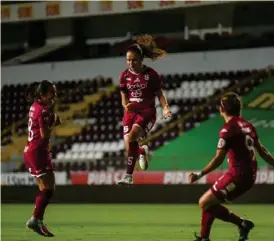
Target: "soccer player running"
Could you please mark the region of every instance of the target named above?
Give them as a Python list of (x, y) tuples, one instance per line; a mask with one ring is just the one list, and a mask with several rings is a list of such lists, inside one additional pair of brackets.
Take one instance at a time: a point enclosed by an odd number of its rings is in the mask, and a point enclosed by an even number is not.
[(29, 113), (28, 128), (28, 140), (24, 150), (24, 157), (25, 163), (31, 175), (35, 177), (37, 183), (39, 188), (39, 192), (36, 197), (34, 210), (31, 218), (27, 221), (26, 226), (42, 236), (48, 237), (52, 237), (54, 236), (43, 223), (44, 212), (53, 194), (55, 187), (55, 180), (49, 145), (50, 136), (54, 126), (61, 124), (60, 118), (52, 112), (52, 109), (56, 95), (56, 89), (53, 83), (44, 79), (41, 83), (35, 82), (29, 85), (26, 92), (26, 97), (28, 101), (32, 103)]
[(220, 105), (220, 113), (226, 122), (221, 129), (219, 135), (219, 140), (216, 155), (206, 167), (199, 174), (191, 173), (189, 176), (190, 183), (194, 183), (203, 176), (214, 170), (222, 164), (228, 152), (228, 158), (229, 168), (227, 172), (215, 182), (215, 184), (199, 199), (199, 205), (202, 209), (201, 230), (200, 237), (196, 237), (195, 241), (209, 241), (211, 227), (215, 218), (235, 224), (239, 229), (239, 241), (243, 241), (248, 239), (248, 235), (250, 231), (254, 226), (253, 222), (244, 219), (231, 212), (220, 203), (227, 201), (231, 201), (245, 193), (252, 188), (256, 179), (257, 165), (255, 149), (266, 162), (274, 167), (274, 158), (261, 143), (258, 137), (254, 126), (250, 123), (241, 117), (242, 105), (240, 98), (236, 93), (227, 93), (221, 98)]
[(124, 106), (123, 131), (126, 150), (128, 155), (127, 160), (127, 172), (123, 179), (118, 182), (119, 185), (128, 185), (133, 184), (133, 173), (137, 158), (139, 158), (139, 162), (141, 169), (147, 169), (148, 163), (148, 147), (144, 145), (140, 147), (138, 141), (146, 136), (153, 126), (155, 124), (156, 118), (155, 97), (158, 97), (160, 103), (163, 110), (163, 118), (167, 118), (171, 116), (171, 112), (168, 105), (167, 101), (162, 89), (162, 80), (159, 74), (153, 69), (143, 64), (144, 57), (152, 60), (156, 60), (161, 57), (165, 56), (167, 54), (164, 50), (157, 48), (152, 36), (148, 35), (145, 35), (137, 37), (136, 43), (128, 47), (126, 57), (128, 68), (120, 74), (120, 84), (122, 103), (123, 108)]

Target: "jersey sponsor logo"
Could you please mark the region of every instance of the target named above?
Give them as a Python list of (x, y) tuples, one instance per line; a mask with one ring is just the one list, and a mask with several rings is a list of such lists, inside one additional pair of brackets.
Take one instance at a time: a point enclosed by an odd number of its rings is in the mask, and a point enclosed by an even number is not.
[(267, 92), (269, 93), (263, 93), (258, 96), (252, 101), (248, 104), (248, 107), (252, 108), (269, 109), (273, 109), (274, 107), (274, 93), (273, 93)]
[(222, 148), (225, 146), (226, 142), (223, 138), (220, 138), (218, 142), (218, 143), (217, 147), (221, 149)]
[(131, 90), (131, 97), (134, 97), (129, 99), (131, 100), (129, 101), (135, 101), (139, 103), (143, 101), (143, 98), (139, 98), (142, 96), (142, 89), (146, 89), (147, 87), (147, 83), (141, 84), (138, 82), (135, 84), (127, 84), (127, 87), (130, 92)]
[(143, 84), (135, 83), (137, 84), (127, 84), (127, 86), (128, 90), (132, 91), (135, 90), (139, 90), (147, 88), (147, 83)]
[(137, 91), (133, 91), (131, 94), (132, 97), (137, 98), (141, 96), (142, 96), (142, 91), (140, 90), (135, 90)]
[(142, 102), (143, 102), (143, 98), (130, 98), (130, 101), (139, 103)]

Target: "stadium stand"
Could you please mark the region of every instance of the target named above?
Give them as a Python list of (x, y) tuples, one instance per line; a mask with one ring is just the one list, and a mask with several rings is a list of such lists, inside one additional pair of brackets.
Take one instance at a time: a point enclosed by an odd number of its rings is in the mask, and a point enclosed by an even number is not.
[[(179, 76), (181, 75), (166, 76), (172, 80), (166, 81), (165, 89), (170, 99), (170, 104), (174, 114), (171, 120), (166, 122), (160, 121), (156, 124), (152, 130), (152, 134), (147, 141), (152, 151), (174, 139), (180, 135), (180, 129), (186, 131), (195, 127), (201, 122), (210, 118), (210, 116), (218, 111), (216, 101), (208, 105), (211, 98), (217, 95), (232, 88), (238, 93), (243, 95), (249, 93), (255, 86), (259, 85), (263, 82), (263, 78), (267, 76), (266, 72), (239, 71), (228, 73), (214, 73)], [(92, 124), (83, 129), (81, 133), (68, 139), (67, 141), (53, 148), (53, 153), (59, 170), (67, 169), (78, 170), (97, 170), (122, 169), (125, 167), (124, 158), (124, 147), (121, 130), (122, 108), (120, 104), (120, 99), (119, 90), (117, 90), (109, 97), (104, 97), (93, 110), (92, 115), (96, 121)], [(198, 106), (204, 106), (206, 102), (207, 108), (200, 114)], [(192, 116), (185, 121), (180, 123), (180, 117), (186, 118), (189, 114)], [(168, 125), (179, 122), (167, 130)], [(220, 81), (220, 75), (227, 78)], [(208, 79), (209, 76), (212, 80), (203, 81), (203, 79)], [(158, 109), (158, 121), (161, 113)], [(155, 136), (156, 133), (161, 133), (163, 134)], [(204, 91), (207, 90), (206, 84), (208, 88), (208, 92)]]
[[(218, 111), (217, 107), (218, 103), (213, 99), (220, 94), (231, 89), (243, 95), (251, 92), (255, 86), (260, 85), (269, 74), (264, 70), (238, 70), (240, 71), (182, 74), (168, 75), (164, 76), (164, 89), (171, 106), (173, 112), (173, 116), (169, 121), (160, 120), (161, 114), (159, 105), (157, 108), (158, 121), (152, 130), (151, 135), (147, 140), (149, 147), (153, 151), (175, 139), (180, 136), (183, 132), (190, 130), (200, 125), (200, 123), (211, 118)], [(82, 170), (117, 170), (125, 168), (124, 155), (124, 146), (122, 134), (122, 119), (123, 111), (120, 98), (119, 88), (114, 87), (113, 92), (103, 94), (98, 102), (89, 104), (87, 110), (84, 114), (72, 117), (73, 122), (82, 122), (79, 133), (73, 133), (64, 134), (62, 140), (52, 145), (53, 157), (58, 171)], [(58, 82), (57, 87), (62, 91), (59, 93), (60, 99), (57, 108), (65, 113), (71, 104), (83, 102), (83, 96), (95, 93), (99, 90), (98, 86), (105, 87), (112, 85), (111, 79), (104, 80), (103, 77), (100, 81), (96, 80), (91, 81), (86, 80)], [(5, 96), (3, 93), (3, 100), (12, 99), (16, 96), (22, 98), (24, 92), (22, 86), (5, 86)], [(26, 102), (19, 101), (15, 111), (21, 110), (21, 116), (25, 116), (28, 113), (21, 107), (26, 106)], [(22, 133), (23, 139), (24, 137), (27, 121), (20, 126), (16, 128), (17, 133)], [(2, 145), (12, 143), (12, 136), (2, 136)], [(22, 165), (19, 170), (24, 170), (24, 165)], [(9, 113), (4, 113), (4, 117)], [(12, 112), (9, 116), (13, 117)], [(202, 106), (203, 111), (200, 111)]]
[[(172, 141), (156, 150), (153, 154), (152, 162), (150, 166), (150, 170), (174, 170), (178, 169), (185, 170), (200, 170), (210, 159), (214, 154), (218, 140), (218, 132), (223, 124), (223, 119), (218, 115), (217, 115), (201, 123), (191, 131), (184, 133), (184, 135)], [(274, 79), (273, 75), (267, 79), (247, 95), (244, 95), (243, 100), (243, 104), (244, 108), (243, 113), (246, 119), (253, 123), (261, 140), (268, 147), (270, 152), (274, 153), (273, 144), (273, 114), (274, 104), (273, 97), (274, 87), (273, 83)], [(259, 167), (263, 167), (267, 164), (258, 156), (258, 163)], [(222, 168), (227, 169), (227, 162)], [(252, 88), (249, 86), (244, 88)], [(180, 149), (180, 152), (176, 151)]]
[[(27, 112), (29, 107), (24, 96), (27, 84), (23, 85), (19, 84), (17, 85), (4, 85), (2, 89), (1, 95), (1, 99), (2, 105), (1, 114), (4, 120), (2, 123), (1, 130), (5, 129), (13, 123), (27, 116)], [(60, 110), (61, 109), (66, 107), (63, 105), (66, 105), (83, 101), (84, 96), (93, 94), (97, 92), (99, 88), (103, 88), (108, 86), (112, 84), (112, 80), (108, 79), (100, 78), (102, 79), (86, 80), (82, 80), (60, 81), (56, 83), (57, 90), (59, 90), (58, 95), (59, 102), (58, 102)], [(12, 104), (13, 108), (9, 108)]]
[[(87, 39), (85, 45), (80, 48), (73, 43), (73, 41), (62, 41), (58, 44), (52, 44), (51, 41), (42, 47), (29, 52), (21, 48), (16, 51), (13, 49), (2, 50), (2, 59), (5, 60), (4, 65), (7, 65), (17, 63), (25, 63), (48, 62), (71, 60), (77, 60), (93, 58), (103, 58), (119, 56), (123, 56), (127, 46), (134, 42), (135, 37), (130, 35), (125, 37), (102, 39), (91, 40)], [(254, 36), (247, 33), (231, 33), (231, 29), (225, 28), (222, 30), (218, 27), (210, 29), (202, 29), (186, 30), (182, 35), (155, 35), (155, 40), (158, 46), (165, 49), (170, 53), (203, 51), (208, 50), (232, 49), (251, 48), (273, 46), (274, 38), (274, 33), (271, 31), (264, 32), (258, 36)], [(15, 56), (20, 53), (22, 55)]]
[[(123, 113), (119, 90), (112, 79), (103, 77), (95, 80), (84, 79), (66, 80), (56, 82), (59, 100), (56, 106), (56, 112), (65, 120), (66, 124), (56, 129), (52, 144), (53, 157), (58, 170), (95, 170), (124, 169), (124, 147), (121, 122)], [(3, 24), (3, 31), (7, 33), (3, 39), (3, 47), (1, 53), (3, 64), (7, 65), (76, 60), (96, 58), (105, 58), (124, 55), (126, 47), (134, 41), (137, 33), (145, 31), (146, 23), (125, 31), (122, 27), (110, 33), (106, 31), (90, 34), (88, 30), (78, 32), (79, 26), (86, 22), (89, 27), (89, 17), (83, 19), (42, 21), (36, 24), (26, 23)], [(252, 92), (253, 88), (262, 84), (270, 73), (264, 70), (250, 69), (236, 69), (232, 71), (203, 72), (168, 74), (164, 76), (164, 90), (169, 101), (173, 115), (171, 119), (166, 121), (160, 119), (161, 115), (159, 104), (157, 108), (158, 121), (153, 128), (150, 137), (145, 140), (153, 152), (180, 136), (185, 132), (199, 126), (202, 122), (212, 118), (218, 111), (216, 97), (228, 90), (232, 90), (242, 95)], [(150, 24), (157, 45), (171, 53), (251, 48), (256, 48), (266, 46), (273, 46), (274, 37), (271, 19), (272, 13), (269, 9), (269, 5), (265, 3), (259, 6), (266, 19), (265, 26), (261, 28), (256, 25), (256, 33), (249, 28), (252, 24), (242, 19), (247, 19), (252, 22), (253, 16), (257, 16), (255, 12), (259, 5), (251, 4), (247, 12), (244, 5), (235, 4), (231, 13), (235, 13), (228, 22), (226, 17), (220, 16), (218, 20), (204, 23), (201, 16), (194, 12), (190, 15), (199, 16), (199, 22), (194, 21), (182, 11), (174, 12), (183, 23), (172, 27), (169, 34), (170, 25), (166, 31), (156, 22)], [(24, 98), (25, 84), (17, 85), (11, 84), (2, 87), (1, 95), (2, 149), (3, 155), (1, 160), (8, 161), (16, 150), (22, 150), (26, 140), (28, 104)], [(168, 10), (150, 12), (155, 17), (172, 16)], [(213, 6), (205, 10), (205, 15), (211, 16), (210, 12), (217, 9)], [(99, 22), (109, 23), (111, 16), (106, 16), (110, 18), (102, 19), (98, 17)], [(148, 14), (140, 12), (133, 16), (137, 19)], [(38, 29), (42, 29), (40, 38), (35, 38)], [(121, 14), (121, 20), (131, 16)], [(25, 170), (23, 164), (18, 170)], [(18, 33), (19, 38), (11, 32)], [(111, 36), (102, 36), (107, 33)]]

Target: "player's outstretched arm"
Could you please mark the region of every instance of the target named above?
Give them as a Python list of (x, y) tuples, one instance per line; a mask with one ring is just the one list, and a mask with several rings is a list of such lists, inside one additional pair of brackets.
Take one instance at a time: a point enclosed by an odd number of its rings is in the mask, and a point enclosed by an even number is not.
[(169, 108), (169, 106), (165, 95), (164, 94), (162, 89), (161, 89), (157, 92), (157, 96), (159, 100), (161, 106), (163, 110), (163, 117), (161, 118), (167, 119), (165, 118), (169, 118), (172, 114)]
[(259, 141), (255, 143), (255, 147), (257, 151), (262, 158), (263, 159), (270, 165), (273, 167), (274, 167), (274, 158), (270, 152), (266, 149), (262, 143), (258, 140)]
[(227, 151), (224, 149), (218, 149), (215, 156), (205, 168), (199, 173), (198, 174), (192, 173), (189, 175), (189, 179), (190, 183), (193, 183), (200, 179), (202, 177), (206, 175), (212, 171), (218, 168), (223, 162), (225, 158)]

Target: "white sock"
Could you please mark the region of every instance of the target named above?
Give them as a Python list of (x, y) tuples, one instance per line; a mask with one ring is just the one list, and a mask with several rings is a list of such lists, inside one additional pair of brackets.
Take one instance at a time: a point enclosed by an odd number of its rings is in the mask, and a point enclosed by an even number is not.
[(32, 216), (30, 220), (33, 222), (38, 222), (39, 219), (33, 216)]
[(241, 227), (245, 228), (246, 226), (245, 220), (243, 218), (242, 220)]

